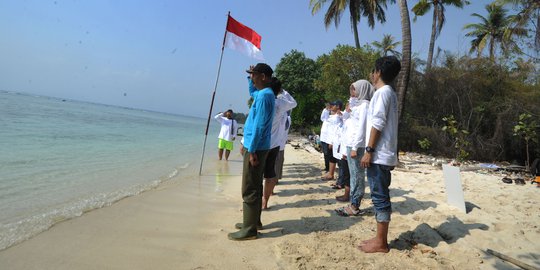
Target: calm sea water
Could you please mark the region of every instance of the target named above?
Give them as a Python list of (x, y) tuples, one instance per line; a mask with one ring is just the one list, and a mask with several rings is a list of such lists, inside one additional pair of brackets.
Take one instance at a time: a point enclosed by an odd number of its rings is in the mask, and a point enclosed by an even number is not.
[[(179, 175), (192, 176), (198, 175), (206, 119), (194, 118), (73, 101), (0, 91), (0, 250), (29, 238), (63, 220), (78, 216), (87, 211), (109, 205), (125, 197), (135, 195)], [(207, 142), (205, 160), (214, 160), (218, 124), (213, 123)]]

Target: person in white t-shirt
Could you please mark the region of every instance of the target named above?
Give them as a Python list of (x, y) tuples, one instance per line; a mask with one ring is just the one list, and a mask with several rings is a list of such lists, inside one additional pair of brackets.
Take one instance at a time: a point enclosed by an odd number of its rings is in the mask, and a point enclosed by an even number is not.
[(397, 96), (394, 90), (390, 85), (395, 79), (401, 69), (401, 65), (398, 59), (394, 56), (385, 56), (376, 60), (374, 69), (371, 78), (373, 84), (376, 90), (369, 104), (367, 120), (366, 143), (365, 152), (361, 160), (362, 167), (367, 168), (367, 176), (370, 188), (372, 201), (375, 211), (375, 217), (377, 224), (377, 232), (375, 237), (369, 240), (364, 241), (359, 245), (359, 249), (366, 253), (370, 253), (381, 252), (385, 253), (389, 252), (388, 242), (387, 238), (392, 209), (390, 199), (389, 187), (391, 183), (391, 171), (397, 165), (398, 159), (397, 139), (398, 137), (398, 111)]
[[(330, 167), (330, 160), (332, 156), (331, 152), (329, 150), (328, 146), (331, 142), (330, 143), (330, 138), (328, 132), (328, 126), (329, 124), (327, 120), (330, 117), (332, 104), (327, 102), (324, 109), (322, 110), (320, 118), (322, 122), (319, 139), (320, 140), (321, 148), (323, 154), (325, 166), (324, 170), (325, 172), (325, 178), (334, 179), (335, 162), (333, 168)], [(331, 176), (327, 177), (330, 173), (330, 169), (332, 171)]]
[[(337, 161), (338, 167), (339, 167), (338, 174), (338, 178), (335, 184), (331, 185), (333, 189), (338, 189), (345, 188), (346, 193), (342, 196), (336, 196), (336, 200), (342, 202), (349, 202), (350, 178), (350, 173), (348, 165), (346, 150), (345, 140), (345, 136), (347, 133), (347, 126), (346, 119), (348, 115), (347, 111), (349, 110), (349, 104), (347, 104), (345, 111), (339, 110), (336, 114), (341, 116), (341, 121), (335, 130), (333, 141), (332, 149), (334, 157)], [(341, 101), (337, 101), (334, 103), (341, 103)], [(338, 106), (341, 108), (341, 105), (335, 105)]]
[(275, 186), (278, 180), (278, 176), (276, 172), (276, 162), (279, 156), (282, 143), (287, 136), (286, 123), (288, 118), (287, 111), (291, 110), (297, 106), (297, 102), (295, 100), (288, 92), (283, 89), (280, 81), (276, 77), (272, 77), (271, 87), (275, 95), (276, 94), (274, 115), (271, 130), (270, 151), (267, 158), (264, 171), (264, 182), (262, 204), (262, 209), (267, 209), (269, 199), (273, 192)]
[(230, 109), (225, 112), (217, 114), (214, 118), (221, 124), (220, 132), (218, 138), (219, 138), (218, 147), (218, 154), (219, 160), (222, 160), (224, 149), (225, 151), (225, 159), (228, 160), (230, 153), (233, 149), (234, 141), (237, 135), (237, 130), (238, 126), (237, 122), (233, 118), (233, 111)]
[[(328, 181), (333, 180), (337, 164), (339, 160), (334, 157), (333, 152), (333, 145), (335, 140), (336, 132), (338, 128), (342, 123), (342, 116), (341, 109), (343, 109), (343, 103), (339, 100), (330, 103), (330, 110), (325, 120), (326, 124), (326, 131), (323, 133), (321, 130), (321, 142), (326, 142), (326, 152), (323, 146), (323, 151), (325, 155), (325, 159), (327, 158), (329, 162), (329, 171), (323, 176), (323, 180)], [(325, 112), (323, 109), (323, 115)]]

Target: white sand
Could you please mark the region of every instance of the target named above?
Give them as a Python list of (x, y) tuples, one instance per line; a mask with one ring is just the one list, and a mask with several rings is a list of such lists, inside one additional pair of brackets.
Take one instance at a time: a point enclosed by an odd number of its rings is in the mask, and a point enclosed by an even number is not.
[(241, 166), (237, 152), (227, 164), (210, 169), (217, 173), (200, 179), (180, 179), (138, 196), (125, 199), (109, 207), (89, 212), (81, 217), (66, 221), (31, 239), (0, 252), (0, 269), (520, 269), (514, 265), (486, 253), (486, 248), (498, 251), (540, 269), (540, 189), (528, 184), (524, 186), (501, 183), (501, 176), (476, 172), (461, 172), (468, 214), (447, 205), (442, 170), (430, 165), (417, 165), (393, 170), (391, 192), (394, 212), (390, 226), (389, 238), (391, 250), (386, 254), (365, 254), (356, 249), (358, 243), (374, 236), (375, 223), (369, 197), (362, 202), (361, 208), (369, 210), (366, 216), (345, 218), (336, 215), (334, 209), (345, 204), (335, 202), (334, 197), (344, 192), (330, 189), (329, 182), (320, 181), (322, 163), (321, 156), (287, 145), (284, 177), (276, 188), (276, 195), (271, 198), (268, 211), (263, 211), (262, 220), (265, 227), (256, 241), (236, 242), (227, 239), (227, 233), (234, 231), (234, 223), (241, 221), (240, 172)]

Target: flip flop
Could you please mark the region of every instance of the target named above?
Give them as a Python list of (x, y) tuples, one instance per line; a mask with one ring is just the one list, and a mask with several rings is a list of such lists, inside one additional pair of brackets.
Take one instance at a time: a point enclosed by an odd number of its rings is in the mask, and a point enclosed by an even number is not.
[(511, 184), (513, 181), (511, 178), (505, 177), (502, 179), (502, 183), (503, 182), (507, 184)]
[(332, 189), (337, 189), (338, 190), (344, 188), (342, 186), (338, 185), (332, 185)]

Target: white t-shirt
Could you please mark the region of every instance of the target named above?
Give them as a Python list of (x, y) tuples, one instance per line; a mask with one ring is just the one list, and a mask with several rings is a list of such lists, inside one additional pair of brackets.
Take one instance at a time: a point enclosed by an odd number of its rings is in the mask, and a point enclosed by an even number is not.
[(287, 111), (291, 110), (297, 106), (297, 102), (295, 100), (287, 91), (283, 90), (281, 94), (278, 95), (275, 101), (275, 112), (272, 124), (271, 135), (271, 149), (272, 149), (281, 145), (283, 141), (286, 141), (287, 136), (286, 123), (288, 115), (287, 116)]
[(327, 120), (327, 144), (333, 144), (339, 141), (335, 138), (340, 134), (341, 130), (341, 127), (343, 122), (343, 118), (342, 115), (340, 115), (336, 113), (337, 114), (330, 115)]
[(333, 135), (332, 151), (333, 157), (339, 160), (341, 160), (345, 155), (346, 157), (346, 147), (343, 142), (345, 130), (345, 126), (342, 122), (341, 124), (339, 124), (335, 130), (334, 137)]
[[(290, 115), (287, 115), (287, 117), (285, 129), (285, 135), (282, 139), (280, 146), (280, 151), (284, 151), (286, 143), (287, 143), (288, 135), (289, 130), (292, 123), (292, 120)], [(288, 125), (287, 123), (288, 121)]]
[(367, 112), (369, 105), (369, 100), (359, 100), (356, 98), (351, 98), (349, 102), (351, 111), (350, 113), (344, 114), (345, 124), (345, 132), (343, 140), (345, 146), (350, 147), (356, 151), (365, 148), (366, 144), (366, 132)]
[(218, 138), (228, 141), (233, 141), (234, 138), (236, 138), (237, 134), (238, 125), (236, 121), (236, 120), (223, 117), (223, 113), (219, 113), (214, 117), (221, 125), (220, 133), (219, 134)]
[(328, 131), (328, 121), (327, 121), (330, 115), (330, 111), (325, 108), (322, 112), (320, 118), (323, 123), (322, 124), (320, 134), (320, 141), (328, 144), (332, 144), (331, 143)]
[(366, 143), (369, 143), (371, 128), (373, 127), (381, 132), (381, 135), (379, 139), (376, 143), (375, 150), (372, 154), (372, 158), (371, 162), (377, 164), (391, 166), (397, 166), (397, 154), (398, 117), (397, 96), (393, 89), (388, 85), (384, 85), (384, 86), (376, 90), (373, 97), (370, 102), (368, 112), (366, 130)]

